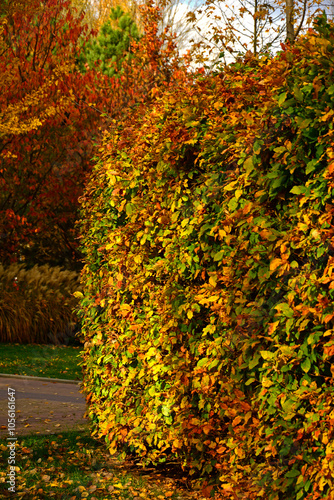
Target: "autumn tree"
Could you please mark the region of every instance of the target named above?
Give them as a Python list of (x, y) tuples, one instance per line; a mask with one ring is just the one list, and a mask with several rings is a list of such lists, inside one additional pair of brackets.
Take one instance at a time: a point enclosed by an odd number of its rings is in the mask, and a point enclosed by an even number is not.
[(158, 2), (159, 7), (161, 10), (161, 21), (159, 24), (159, 30), (161, 33), (166, 29), (173, 33), (179, 51), (184, 52), (190, 49), (194, 39), (197, 39), (197, 33), (195, 28), (192, 23), (189, 22), (189, 16), (196, 16), (197, 24), (197, 30), (204, 26), (206, 21), (204, 14), (201, 10), (202, 2), (201, 0), (189, 0), (185, 1), (177, 0), (167, 0)]
[(282, 15), (272, 2), (268, 2), (265, 0), (243, 0), (239, 2), (231, 4), (230, 2), (226, 5), (221, 2), (216, 3), (214, 12), (217, 17), (220, 17), (219, 21), (222, 27), (224, 26), (224, 36), (219, 39), (222, 49), (229, 53), (245, 52), (250, 49), (255, 55), (270, 49), (281, 36), (284, 31), (281, 20)]
[(0, 209), (1, 259), (4, 263), (24, 258), (29, 265), (45, 263), (80, 267), (76, 224), (78, 204), (85, 180), (92, 167), (91, 159), (98, 149), (105, 128), (115, 122), (116, 127), (140, 105), (153, 99), (158, 88), (169, 84), (173, 79), (177, 57), (172, 40), (158, 36), (158, 23), (153, 5), (148, 4), (142, 8), (143, 19), (148, 19), (140, 41), (133, 39), (131, 47), (133, 58), (124, 61), (117, 71), (121, 72), (121, 78), (104, 74), (97, 66), (81, 74), (76, 65), (83, 37), (88, 40), (93, 35), (82, 22), (82, 16), (74, 15), (70, 1), (48, 0), (47, 4), (36, 1), (29, 4), (29, 9), (6, 9), (1, 23), (0, 100), (0, 168), (1, 182)]
[(30, 263), (50, 262), (56, 264), (70, 263), (77, 254), (74, 227), (76, 201), (81, 191), (84, 177), (92, 152), (87, 124), (96, 119), (89, 107), (80, 107), (73, 97), (72, 88), (84, 88), (83, 77), (74, 71), (74, 48), (79, 37), (88, 35), (83, 26), (73, 18), (67, 1), (49, 0), (46, 2), (22, 2), (14, 7), (11, 3), (2, 6), (1, 30), (0, 109), (0, 167), (1, 183), (0, 206), (1, 259), (4, 263), (26, 257)]
[(202, 8), (206, 12), (207, 24), (205, 29), (198, 30), (197, 26), (198, 20), (196, 15), (190, 13), (188, 19), (193, 25), (201, 40), (199, 44), (199, 52), (202, 58), (204, 49), (210, 54), (211, 61), (220, 56), (225, 63), (229, 63), (239, 56), (249, 51), (256, 55), (266, 53), (273, 53), (280, 48), (280, 43), (287, 39), (292, 41), (312, 25), (312, 21), (322, 8), (326, 8), (325, 0), (287, 0), (283, 2), (279, 0), (241, 0), (237, 2), (226, 1), (206, 0)]

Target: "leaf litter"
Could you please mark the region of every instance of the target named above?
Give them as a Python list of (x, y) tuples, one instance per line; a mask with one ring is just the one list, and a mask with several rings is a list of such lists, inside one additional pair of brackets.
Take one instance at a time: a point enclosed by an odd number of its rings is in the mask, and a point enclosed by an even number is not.
[[(204, 497), (190, 486), (189, 478), (185, 477), (180, 467), (179, 472), (166, 467), (165, 471), (155, 468), (141, 468), (132, 460), (121, 460), (115, 455), (111, 456), (103, 443), (92, 438), (87, 431), (73, 431), (60, 434), (44, 436), (25, 436), (17, 440), (15, 461), (16, 469), (16, 498), (20, 500), (39, 500), (52, 498), (62, 500), (73, 500), (86, 498), (90, 500), (118, 499), (145, 500), (158, 499), (185, 500), (192, 499), (200, 500)], [(0, 496), (5, 499), (13, 495), (8, 490), (7, 475), (9, 468), (0, 472)], [(6, 439), (1, 439), (0, 444), (0, 456), (5, 465), (8, 461), (8, 449)]]

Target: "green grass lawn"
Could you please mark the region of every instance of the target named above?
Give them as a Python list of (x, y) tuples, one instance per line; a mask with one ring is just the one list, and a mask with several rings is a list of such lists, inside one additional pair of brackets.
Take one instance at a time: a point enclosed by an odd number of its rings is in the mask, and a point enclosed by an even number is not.
[(0, 373), (34, 376), (75, 380), (82, 380), (81, 367), (79, 366), (81, 347), (67, 346), (40, 345), (36, 344), (6, 344), (0, 343)]
[[(88, 431), (73, 431), (57, 435), (39, 436), (23, 436), (18, 438), (15, 451), (16, 483), (16, 490), (15, 494), (8, 492), (7, 471), (5, 466), (0, 473), (0, 498), (14, 497), (18, 499), (40, 500), (53, 498), (61, 500), (72, 500), (86, 498), (91, 500), (124, 499), (139, 500), (143, 499), (154, 500), (163, 500), (167, 499), (178, 500), (195, 499), (199, 500), (204, 497), (197, 492), (188, 490), (182, 482), (182, 472), (178, 481), (156, 471), (135, 468), (131, 463), (123, 462), (112, 456), (107, 452), (104, 445), (90, 436)], [(0, 463), (7, 464), (9, 451), (7, 439), (1, 439), (0, 444)]]

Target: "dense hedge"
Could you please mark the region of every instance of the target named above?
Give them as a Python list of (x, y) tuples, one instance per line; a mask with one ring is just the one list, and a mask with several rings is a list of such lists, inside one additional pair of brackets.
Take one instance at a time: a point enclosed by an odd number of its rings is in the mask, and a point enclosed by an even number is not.
[(159, 461), (172, 450), (192, 472), (199, 469), (208, 493), (211, 484), (218, 483), (226, 498), (306, 499), (333, 498), (334, 484), (333, 320), (334, 268), (333, 224), (334, 150), (333, 136), (334, 96), (334, 34), (323, 18), (316, 30), (273, 59), (239, 61), (222, 73), (201, 78), (192, 86), (180, 83), (178, 87), (157, 96), (155, 104), (133, 117), (133, 123), (108, 135), (82, 202), (82, 232), (86, 263), (82, 277), (85, 292), (80, 305), (85, 340), (84, 385), (95, 433), (105, 437), (110, 450), (136, 451), (146, 460)]

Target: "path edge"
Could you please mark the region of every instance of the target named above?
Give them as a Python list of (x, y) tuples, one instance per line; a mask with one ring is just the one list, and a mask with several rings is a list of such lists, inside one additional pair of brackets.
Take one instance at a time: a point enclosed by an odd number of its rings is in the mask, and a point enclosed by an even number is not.
[(0, 377), (5, 378), (24, 379), (31, 380), (44, 381), (56, 383), (61, 383), (74, 384), (81, 385), (83, 381), (65, 379), (51, 378), (44, 377), (30, 376), (22, 375), (8, 374), (0, 373)]

